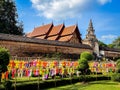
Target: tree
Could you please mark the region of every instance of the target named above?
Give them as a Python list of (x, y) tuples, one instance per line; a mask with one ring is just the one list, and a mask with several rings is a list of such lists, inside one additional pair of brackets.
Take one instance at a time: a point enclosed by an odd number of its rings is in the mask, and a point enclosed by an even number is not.
[(108, 44), (109, 49), (110, 48), (114, 48), (116, 46), (113, 44)]
[(93, 55), (91, 53), (87, 52), (82, 52), (80, 56), (80, 59), (78, 61), (79, 63), (78, 70), (81, 71), (82, 74), (84, 74), (88, 73), (89, 69), (88, 61), (93, 59)]
[(99, 43), (99, 46), (103, 47), (107, 47), (107, 44), (106, 44), (101, 41), (97, 42)]
[(87, 72), (89, 68), (88, 61), (84, 58), (82, 58), (78, 60), (79, 63), (78, 70), (82, 72), (80, 73), (83, 74), (87, 73)]
[(82, 54), (81, 52), (80, 58), (84, 58), (89, 61), (90, 60), (94, 59), (93, 58), (93, 55), (89, 52), (83, 52)]
[(114, 46), (114, 48), (119, 48), (120, 50), (120, 35), (119, 37), (115, 39), (112, 43)]
[(58, 52), (54, 52), (56, 53), (53, 53), (52, 58), (60, 60), (62, 57), (63, 56), (62, 53)]
[(16, 10), (15, 1), (11, 0), (0, 0), (0, 33), (12, 34), (17, 35), (23, 35), (23, 25), (20, 21), (19, 23), (17, 19), (18, 17), (18, 16), (16, 12)]
[(10, 56), (10, 55), (7, 49), (3, 48), (0, 48), (0, 82), (1, 80), (1, 74), (7, 71), (7, 65), (9, 64)]
[(117, 69), (117, 73), (120, 73), (120, 59), (118, 59), (116, 65)]
[(116, 73), (113, 74), (111, 78), (113, 81), (117, 81), (120, 82), (120, 59), (118, 59), (116, 65), (116, 69), (117, 67)]

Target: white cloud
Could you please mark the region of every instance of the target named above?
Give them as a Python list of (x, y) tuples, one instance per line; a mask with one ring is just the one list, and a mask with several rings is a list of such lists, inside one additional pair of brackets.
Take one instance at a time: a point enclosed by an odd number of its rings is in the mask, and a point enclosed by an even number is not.
[(104, 4), (112, 2), (112, 0), (98, 0), (98, 1), (101, 5), (105, 5)]
[(99, 40), (104, 42), (107, 43), (111, 42), (117, 38), (119, 36), (110, 34), (109, 35), (105, 35), (101, 36), (101, 38)]
[(103, 4), (110, 2), (112, 0), (31, 0), (32, 4), (32, 5), (35, 9), (39, 11), (39, 15), (41, 15), (47, 18), (54, 19), (59, 19), (63, 18), (62, 19), (67, 17), (71, 18), (72, 17), (81, 16), (82, 11), (84, 11), (88, 9), (92, 6), (95, 6), (91, 4), (96, 3), (100, 2), (98, 3)]
[(110, 35), (104, 35), (100, 37), (103, 39), (113, 39), (117, 38), (117, 36), (115, 35), (108, 34)]

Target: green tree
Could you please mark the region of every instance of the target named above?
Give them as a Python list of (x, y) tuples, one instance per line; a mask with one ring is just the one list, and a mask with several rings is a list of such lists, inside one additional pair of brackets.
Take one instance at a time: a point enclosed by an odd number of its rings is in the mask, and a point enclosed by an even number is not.
[(109, 49), (110, 48), (114, 48), (115, 45), (113, 44), (108, 44)]
[(84, 52), (82, 53), (81, 53), (80, 57), (81, 59), (84, 58), (89, 61), (90, 60), (94, 59), (93, 58), (93, 55), (89, 52)]
[(7, 71), (7, 65), (9, 64), (10, 56), (10, 55), (7, 49), (3, 48), (0, 48), (0, 83), (1, 81), (1, 75), (2, 73)]
[(120, 73), (120, 59), (118, 59), (116, 65), (117, 69), (117, 73)]
[(81, 71), (82, 74), (86, 74), (89, 68), (89, 67), (87, 59), (83, 58), (82, 58), (78, 60), (79, 63), (78, 70)]
[(59, 52), (56, 52), (52, 54), (52, 58), (55, 59), (60, 60), (63, 56), (63, 54)]
[(111, 78), (113, 81), (117, 81), (120, 82), (120, 59), (118, 59), (116, 65), (116, 69), (117, 67), (116, 73), (113, 74)]
[(89, 52), (82, 52), (80, 56), (80, 59), (78, 61), (79, 63), (78, 70), (82, 72), (81, 73), (85, 75), (87, 72), (88, 74), (89, 68), (88, 61), (93, 59), (93, 55)]
[(112, 43), (114, 46), (114, 48), (119, 48), (120, 50), (120, 35), (119, 37), (115, 39)]
[(11, 0), (0, 0), (0, 33), (12, 34), (17, 35), (23, 35), (24, 34), (23, 31), (23, 24), (17, 20), (18, 16), (16, 12), (17, 10), (15, 5), (15, 1)]
[(99, 43), (99, 46), (103, 47), (107, 47), (107, 44), (106, 44), (101, 41), (97, 42)]

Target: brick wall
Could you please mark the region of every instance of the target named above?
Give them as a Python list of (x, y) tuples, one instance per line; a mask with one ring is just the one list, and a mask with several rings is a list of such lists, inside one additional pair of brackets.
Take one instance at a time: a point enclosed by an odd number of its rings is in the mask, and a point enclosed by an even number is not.
[(58, 52), (68, 54), (79, 54), (84, 51), (88, 51), (92, 53), (92, 50), (91, 49), (79, 48), (67, 47), (63, 46), (47, 45), (43, 44), (31, 43), (20, 42), (12, 41), (6, 41), (2, 40), (1, 42), (0, 40), (0, 47), (4, 47), (8, 49), (9, 49), (10, 53), (12, 56), (16, 56), (23, 57), (31, 56), (35, 57), (33, 56), (38, 56), (39, 53), (49, 53)]

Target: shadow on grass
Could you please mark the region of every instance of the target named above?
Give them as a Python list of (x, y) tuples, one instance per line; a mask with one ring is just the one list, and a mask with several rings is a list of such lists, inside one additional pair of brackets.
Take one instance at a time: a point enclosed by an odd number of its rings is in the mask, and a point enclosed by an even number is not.
[(49, 89), (44, 89), (46, 90), (78, 90), (79, 87), (80, 90), (84, 90), (85, 87), (89, 85), (88, 84), (84, 84), (78, 83), (76, 84), (67, 85), (65, 86), (57, 87), (54, 89), (53, 88)]
[(119, 85), (118, 82), (106, 81), (96, 81), (88, 83), (91, 84), (95, 84), (108, 85)]

